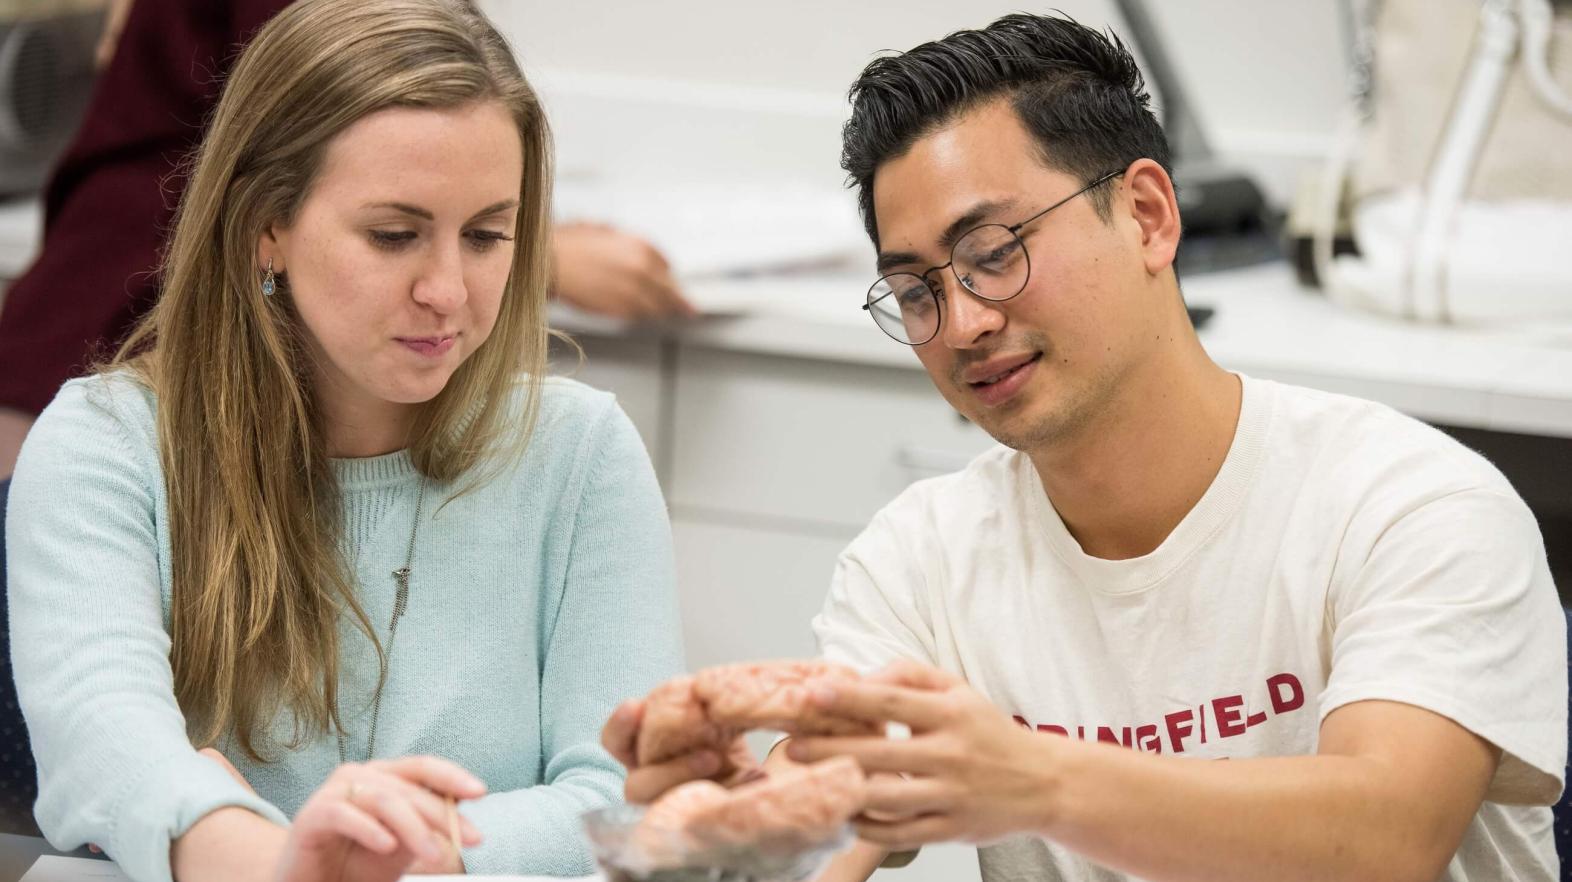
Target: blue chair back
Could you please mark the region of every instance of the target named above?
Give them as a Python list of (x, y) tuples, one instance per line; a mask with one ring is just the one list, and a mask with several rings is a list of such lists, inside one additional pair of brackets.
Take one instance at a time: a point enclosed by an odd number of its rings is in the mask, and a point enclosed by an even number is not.
[(10, 480), (0, 481), (0, 833), (41, 836), (32, 812), (37, 798), (37, 774), (26, 725), (21, 713), (13, 676), (9, 643), (9, 619), (8, 604), (5, 600), (6, 572), (4, 546), (6, 505)]

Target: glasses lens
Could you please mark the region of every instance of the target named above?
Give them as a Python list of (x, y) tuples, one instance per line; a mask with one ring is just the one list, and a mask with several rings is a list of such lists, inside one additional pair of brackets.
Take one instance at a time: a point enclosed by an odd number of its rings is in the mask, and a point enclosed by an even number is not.
[(931, 288), (920, 276), (908, 273), (898, 273), (880, 278), (870, 289), (867, 296), (869, 311), (880, 328), (897, 341), (911, 345), (921, 344), (933, 338), (937, 330), (939, 318), (938, 302)]
[(1024, 288), (1029, 274), (1029, 260), (1022, 240), (1006, 226), (991, 224), (974, 229), (957, 242), (953, 252), (955, 275), (968, 290), (982, 298), (998, 301), (1012, 298)]

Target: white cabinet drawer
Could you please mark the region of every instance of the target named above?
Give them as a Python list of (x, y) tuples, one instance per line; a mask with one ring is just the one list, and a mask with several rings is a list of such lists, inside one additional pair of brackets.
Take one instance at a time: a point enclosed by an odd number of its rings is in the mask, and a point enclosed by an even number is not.
[(912, 481), (957, 470), (994, 442), (950, 408), (922, 371), (685, 348), (678, 355), (669, 497), (675, 511), (753, 516), (856, 530)]
[(772, 658), (803, 658), (818, 654), (810, 624), (824, 603), (836, 559), (847, 543), (847, 539), (797, 534), (678, 517), (673, 520), (679, 595), (687, 660), (692, 669), (733, 662)]
[(554, 340), (551, 349), (549, 374), (569, 377), (592, 387), (613, 393), (639, 432), (659, 473), (663, 472), (666, 457), (663, 430), (663, 385), (661, 343), (655, 340), (574, 335), (574, 339), (585, 352), (582, 365), (572, 347)]

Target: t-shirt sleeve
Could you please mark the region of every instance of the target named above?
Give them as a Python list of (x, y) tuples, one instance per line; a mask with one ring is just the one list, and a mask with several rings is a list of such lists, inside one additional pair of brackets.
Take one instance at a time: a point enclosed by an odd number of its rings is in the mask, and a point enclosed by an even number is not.
[(869, 673), (901, 658), (937, 666), (938, 660), (931, 618), (925, 614), (924, 604), (929, 580), (910, 540), (923, 527), (910, 491), (877, 516), (868, 528), (838, 557), (828, 597), (812, 624), (822, 658)]
[(1485, 799), (1504, 804), (1553, 804), (1561, 794), (1567, 750), (1567, 669), (1565, 620), (1551, 578), (1537, 524), (1522, 501), (1505, 489), (1464, 490), (1424, 502), (1383, 525), (1363, 560), (1346, 562), (1354, 570), (1329, 599), (1332, 618), (1331, 674), (1320, 704), (1322, 718), (1340, 706), (1363, 700), (1391, 700), (1418, 706), (1445, 716), (1500, 748), (1504, 755)]

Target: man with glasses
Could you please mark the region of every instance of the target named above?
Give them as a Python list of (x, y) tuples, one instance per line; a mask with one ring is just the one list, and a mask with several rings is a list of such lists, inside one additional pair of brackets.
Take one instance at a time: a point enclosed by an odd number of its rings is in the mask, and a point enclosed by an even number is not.
[[(996, 302), (1011, 299), (1025, 288), (1031, 272), (1030, 255), (1021, 236), (1022, 230), (1068, 202), (1098, 186), (1122, 176), (1122, 171), (1114, 171), (1102, 176), (1023, 221), (1015, 224), (989, 223), (973, 226), (957, 237), (954, 230), (946, 230), (939, 241), (953, 241), (948, 262), (919, 272), (899, 269), (913, 257), (910, 253), (882, 254), (878, 261), (880, 268), (894, 270), (878, 279), (870, 288), (863, 309), (869, 311), (880, 328), (897, 341), (915, 347), (932, 341), (940, 329), (940, 302), (944, 295), (943, 283), (933, 275), (936, 271), (951, 270), (957, 282), (977, 297)], [(956, 230), (974, 223), (978, 215), (975, 210), (956, 221)]]
[[(1565, 628), (1534, 518), (1495, 468), (1435, 430), (1373, 403), (1232, 374), (1210, 361), (1189, 322), (1172, 264), (1182, 229), (1164, 141), (1131, 56), (1118, 41), (1061, 18), (1016, 15), (871, 63), (856, 84), (843, 148), (881, 271), (863, 306), (896, 343), (911, 346), (948, 403), (1003, 444), (958, 474), (918, 483), (892, 502), (843, 554), (815, 629), (825, 657), (874, 673), (868, 683), (818, 688), (821, 709), (855, 719), (906, 724), (910, 738), (794, 738), (770, 762), (852, 755), (874, 776), (858, 845), (823, 878), (863, 879), (893, 850), (947, 839), (979, 842), (983, 880), (1480, 880), (1557, 878), (1549, 805), (1560, 795), (1566, 751)], [(698, 756), (630, 773), (628, 795), (639, 801), (720, 762)], [(607, 728), (613, 749), (637, 712), (634, 708)]]

